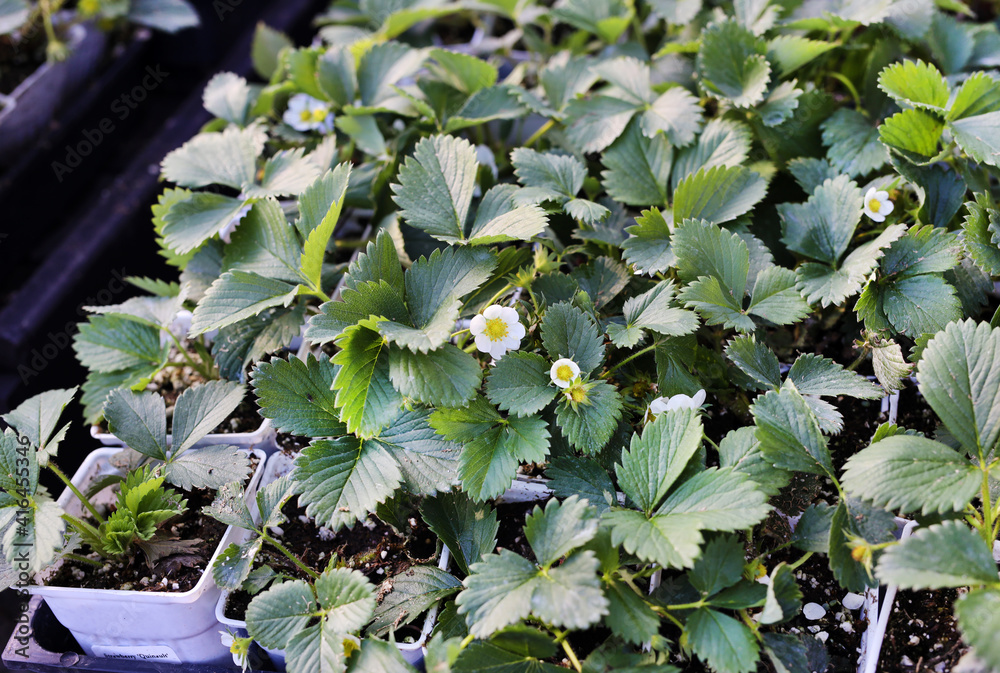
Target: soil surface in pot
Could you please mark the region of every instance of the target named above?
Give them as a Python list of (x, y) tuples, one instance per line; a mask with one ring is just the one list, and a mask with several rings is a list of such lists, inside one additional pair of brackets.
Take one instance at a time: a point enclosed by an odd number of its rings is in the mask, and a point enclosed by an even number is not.
[(299, 452), (310, 444), (312, 439), (286, 433), (277, 433), (275, 439), (278, 449), (287, 456), (292, 457), (297, 456)]
[[(307, 566), (319, 572), (325, 569), (334, 556), (337, 564), (358, 570), (376, 585), (418, 563), (428, 563), (434, 559), (436, 552), (436, 538), (417, 515), (410, 516), (405, 537), (399, 534), (392, 527), (373, 516), (349, 529), (345, 528), (334, 534), (320, 527), (292, 499), (282, 510), (288, 520), (280, 526), (281, 533), (279, 541)], [(264, 545), (254, 560), (254, 569), (266, 565), (279, 573), (300, 579), (308, 579), (303, 571), (285, 556), (268, 545)], [(229, 595), (224, 614), (231, 619), (243, 620), (246, 609), (253, 597), (247, 591), (239, 590)]]
[(938, 426), (938, 421), (936, 415), (925, 399), (919, 392), (915, 384), (908, 381), (900, 392), (900, 397), (898, 407), (897, 425), (904, 428), (920, 431), (929, 438), (933, 438)]
[(911, 673), (949, 672), (968, 649), (963, 643), (953, 616), (953, 606), (958, 594), (955, 589), (935, 591), (920, 591), (898, 590), (893, 612), (889, 620), (879, 662), (878, 670)]
[[(867, 628), (867, 622), (860, 617), (860, 610), (850, 611), (840, 603), (849, 592), (840, 586), (830, 570), (826, 556), (814, 555), (799, 567), (794, 574), (802, 594), (802, 604), (815, 603), (825, 608), (825, 613), (819, 620), (809, 620), (801, 612), (793, 619), (770, 629), (778, 632), (810, 635), (825, 642), (829, 663), (826, 671), (853, 671), (857, 669), (860, 653), (862, 635)], [(777, 551), (766, 560), (769, 571), (781, 562), (791, 563), (801, 558), (803, 552), (792, 549)], [(763, 656), (758, 671), (772, 672), (776, 670), (768, 658)]]
[(528, 542), (523, 530), (527, 514), (531, 514), (536, 506), (544, 506), (543, 502), (530, 502), (526, 503), (496, 504), (496, 509), (499, 525), (497, 536), (497, 553), (501, 549), (507, 549), (531, 561), (535, 561), (535, 555)]
[(201, 513), (201, 509), (214, 501), (216, 492), (206, 489), (196, 489), (183, 492), (188, 501), (185, 513), (167, 522), (163, 528), (173, 538), (184, 540), (200, 540), (197, 553), (176, 555), (162, 559), (151, 571), (141, 550), (122, 560), (107, 560), (100, 568), (76, 561), (66, 560), (47, 584), (51, 586), (178, 593), (189, 591), (198, 583), (226, 529), (226, 525)]

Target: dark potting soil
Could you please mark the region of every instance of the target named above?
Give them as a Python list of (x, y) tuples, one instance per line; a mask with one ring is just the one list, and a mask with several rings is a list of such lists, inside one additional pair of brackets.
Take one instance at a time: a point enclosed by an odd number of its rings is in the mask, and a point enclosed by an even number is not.
[(535, 556), (523, 531), (526, 516), (532, 513), (536, 505), (541, 506), (545, 503), (529, 502), (531, 503), (513, 503), (496, 505), (496, 509), (499, 525), (496, 550), (505, 549), (512, 551), (534, 562)]
[(828, 445), (831, 455), (833, 465), (837, 474), (841, 471), (845, 462), (851, 457), (868, 446), (880, 423), (881, 400), (867, 400), (848, 397), (838, 397), (834, 404), (843, 417), (844, 427), (840, 433), (829, 437)]
[(912, 382), (907, 382), (901, 392), (898, 406), (897, 425), (904, 428), (916, 430), (933, 439), (938, 423), (937, 416)]
[(275, 440), (280, 451), (287, 456), (293, 457), (310, 444), (311, 439), (286, 433), (277, 433)]
[(885, 672), (920, 673), (949, 672), (968, 649), (962, 642), (953, 615), (953, 606), (958, 593), (955, 589), (935, 591), (918, 591), (902, 590), (898, 591), (894, 608), (889, 620), (877, 670)]
[[(829, 662), (827, 672), (856, 671), (860, 654), (861, 637), (867, 628), (867, 622), (860, 618), (860, 610), (850, 611), (840, 603), (849, 591), (840, 586), (830, 570), (826, 555), (813, 555), (795, 571), (795, 576), (802, 595), (802, 605), (817, 603), (827, 611), (819, 620), (809, 620), (800, 612), (794, 619), (768, 629), (782, 633), (801, 634), (824, 640)], [(777, 552), (765, 560), (769, 571), (781, 562), (792, 563), (801, 558), (803, 551), (786, 549)], [(776, 670), (766, 655), (762, 659), (757, 671), (771, 673)]]
[(39, 28), (31, 33), (29, 37), (16, 44), (10, 35), (0, 36), (0, 94), (11, 94), (17, 86), (44, 64), (46, 59), (45, 49), (46, 39), (44, 31)]
[[(280, 526), (281, 532), (279, 539), (283, 545), (307, 566), (321, 573), (335, 556), (337, 565), (358, 570), (376, 585), (403, 572), (414, 564), (431, 562), (436, 555), (436, 538), (416, 514), (408, 520), (409, 526), (402, 536), (391, 527), (373, 516), (333, 535), (319, 527), (293, 500), (288, 502), (282, 510), (288, 520)], [(254, 568), (268, 566), (278, 573), (299, 579), (309, 579), (289, 558), (265, 544), (254, 560)], [(244, 590), (231, 593), (224, 612), (228, 618), (241, 620), (245, 618), (246, 609), (253, 597)]]
[(226, 529), (226, 525), (201, 513), (201, 509), (215, 501), (215, 492), (205, 489), (182, 491), (188, 501), (186, 511), (181, 515), (165, 523), (162, 530), (170, 533), (170, 538), (188, 541), (200, 541), (195, 552), (161, 559), (151, 571), (145, 560), (145, 556), (139, 549), (122, 560), (109, 560), (100, 568), (70, 560), (65, 561), (53, 577), (47, 581), (48, 585), (69, 587), (179, 593), (191, 590), (201, 578)]

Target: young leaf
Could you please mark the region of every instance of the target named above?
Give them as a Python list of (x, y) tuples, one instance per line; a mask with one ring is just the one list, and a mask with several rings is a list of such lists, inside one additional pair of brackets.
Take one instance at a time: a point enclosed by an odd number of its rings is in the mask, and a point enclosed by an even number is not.
[(732, 220), (752, 209), (767, 193), (767, 183), (761, 175), (742, 166), (716, 166), (712, 168), (702, 168), (697, 172), (684, 178), (677, 186), (674, 196), (674, 222), (679, 223), (686, 219), (699, 219), (718, 224)]
[(759, 646), (748, 627), (729, 616), (715, 610), (703, 607), (695, 611), (686, 622), (686, 634), (692, 650), (714, 670), (723, 673), (748, 673), (754, 670), (759, 656), (758, 650)]
[(487, 381), (487, 396), (499, 409), (521, 416), (530, 416), (540, 411), (554, 399), (556, 391), (551, 384), (549, 372), (550, 363), (538, 354), (521, 352), (510, 352), (491, 369)]
[(452, 344), (445, 345), (427, 353), (415, 353), (404, 348), (389, 348), (389, 376), (395, 388), (400, 394), (431, 406), (457, 407), (467, 403), (474, 395), (481, 382), (482, 372), (478, 363), (473, 357)]
[(269, 278), (254, 273), (242, 271), (233, 271), (224, 273), (212, 283), (205, 296), (195, 309), (189, 336), (196, 336), (213, 329), (219, 329), (260, 313), (266, 309), (277, 306), (288, 306), (297, 294), (298, 287), (277, 279)]
[(947, 81), (936, 67), (920, 60), (914, 62), (909, 60), (894, 63), (883, 70), (879, 75), (878, 86), (898, 102), (913, 107), (929, 109), (942, 112), (948, 104), (950, 93)]
[[(302, 275), (313, 289), (321, 289), (322, 266), (328, 244), (338, 222), (343, 205), (351, 172), (351, 164), (339, 164), (332, 172), (328, 172), (311, 185), (308, 200), (319, 199), (322, 192), (324, 201), (330, 199), (327, 211), (319, 221), (311, 227), (306, 237), (299, 265)], [(313, 216), (304, 214), (301, 219), (310, 224)]]
[(549, 569), (559, 560), (578, 547), (583, 546), (592, 539), (597, 532), (599, 521), (595, 511), (585, 499), (581, 499), (576, 496), (571, 496), (561, 503), (555, 499), (549, 500), (544, 509), (537, 505), (525, 520), (524, 533), (536, 557), (536, 562), (545, 569)]
[(379, 429), (390, 424), (400, 411), (402, 398), (391, 385), (388, 349), (384, 339), (376, 332), (361, 325), (347, 328), (336, 342), (340, 350), (333, 358), (334, 365), (340, 365), (340, 369), (334, 380), (333, 387), (337, 391), (336, 403), (340, 411), (340, 419), (351, 433), (360, 432), (372, 435)]
[(771, 68), (765, 56), (766, 44), (733, 20), (727, 20), (712, 24), (703, 31), (697, 61), (698, 70), (702, 78), (702, 84), (709, 93), (730, 100), (736, 107), (749, 107), (763, 100), (770, 78)]
[(809, 406), (792, 384), (786, 383), (780, 391), (771, 391), (757, 399), (751, 409), (757, 430), (756, 435), (761, 444), (761, 450), (765, 457), (777, 467), (782, 469), (833, 476), (833, 468), (827, 443)]
[(541, 327), (542, 340), (546, 350), (552, 360), (565, 357), (573, 360), (580, 368), (582, 373), (589, 374), (603, 362), (604, 348), (596, 327), (592, 320), (581, 310), (566, 302), (562, 302), (548, 308), (542, 320)]
[(630, 264), (634, 265), (637, 271), (647, 274), (661, 272), (676, 264), (676, 257), (671, 247), (672, 228), (657, 207), (644, 211), (635, 219), (636, 224), (625, 229), (630, 237), (621, 244), (624, 259)]
[(129, 447), (147, 456), (164, 461), (167, 455), (166, 426), (166, 412), (163, 398), (153, 393), (136, 393), (126, 389), (119, 388), (112, 391), (108, 395), (104, 410), (111, 432), (117, 436)]
[(161, 168), (164, 178), (182, 187), (202, 187), (214, 184), (230, 187), (239, 191), (255, 182), (256, 160), (263, 150), (266, 137), (264, 129), (258, 126), (252, 126), (245, 129), (231, 126), (220, 133), (201, 133), (167, 155), (162, 161)]

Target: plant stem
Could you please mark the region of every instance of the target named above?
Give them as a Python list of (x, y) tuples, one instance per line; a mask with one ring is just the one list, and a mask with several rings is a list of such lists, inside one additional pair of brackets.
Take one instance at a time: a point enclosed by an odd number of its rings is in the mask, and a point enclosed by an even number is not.
[(474, 640), (474, 636), (470, 633), (464, 638), (460, 644), (459, 648), (460, 650), (464, 649)]
[(97, 511), (89, 500), (55, 464), (50, 460), (47, 467), (73, 492), (98, 523), (105, 523), (104, 519)]
[(563, 640), (561, 644), (564, 651), (567, 655), (574, 668), (578, 673), (582, 671), (582, 666), (567, 640)]
[(983, 526), (981, 530), (984, 540), (992, 553), (993, 540), (995, 539), (993, 515), (993, 507), (990, 494), (989, 483), (989, 470), (984, 467), (982, 461), (980, 462), (983, 474), (981, 496), (983, 508)]
[(509, 291), (513, 289), (512, 285), (508, 283), (486, 303), (487, 307), (492, 305), (498, 301), (501, 297)]
[(806, 552), (802, 557), (793, 563), (788, 566), (790, 570), (795, 570), (799, 568), (803, 564), (813, 555), (813, 552)]
[(262, 536), (263, 540), (274, 547), (284, 555), (309, 576), (315, 580), (319, 577), (319, 574), (307, 566), (282, 544), (264, 532)]
[(868, 354), (865, 348), (860, 355), (847, 367), (847, 371), (853, 371), (864, 362)]
[[(208, 380), (214, 378), (211, 373), (204, 368), (201, 364), (195, 362), (177, 337), (169, 330), (165, 330), (172, 340), (180, 353), (185, 360), (187, 364), (193, 368)], [(180, 365), (180, 363), (175, 363), (175, 365)]]
[(620, 362), (612, 368), (608, 370), (607, 375), (609, 376), (623, 366), (635, 359), (654, 349), (658, 345), (654, 343), (634, 353)]
[(529, 148), (533, 146), (535, 142), (548, 132), (554, 125), (554, 120), (549, 120), (544, 124), (525, 142), (524, 146)]
[(99, 561), (74, 553), (64, 553), (62, 557), (76, 562), (98, 567), (102, 567), (104, 564)]

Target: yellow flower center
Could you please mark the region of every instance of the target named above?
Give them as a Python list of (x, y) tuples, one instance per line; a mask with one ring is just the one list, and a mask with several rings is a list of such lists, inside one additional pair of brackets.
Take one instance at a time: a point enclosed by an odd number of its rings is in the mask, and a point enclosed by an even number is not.
[(312, 120), (315, 122), (321, 122), (325, 120), (329, 111), (321, 108), (313, 111), (312, 114)]
[(868, 203), (868, 207), (872, 212), (877, 213), (880, 211), (882, 204), (878, 199), (871, 199)]
[(486, 326), (484, 332), (492, 342), (499, 341), (508, 336), (509, 331), (507, 323), (502, 318), (486, 319)]
[(300, 120), (304, 122), (310, 121), (312, 117), (312, 113), (308, 110), (305, 109), (300, 112)]
[(579, 404), (587, 401), (587, 391), (583, 386), (579, 385), (568, 387), (564, 393), (570, 402)]
[(574, 376), (572, 369), (570, 366), (564, 364), (557, 368), (556, 375), (559, 380), (568, 382), (573, 380)]

